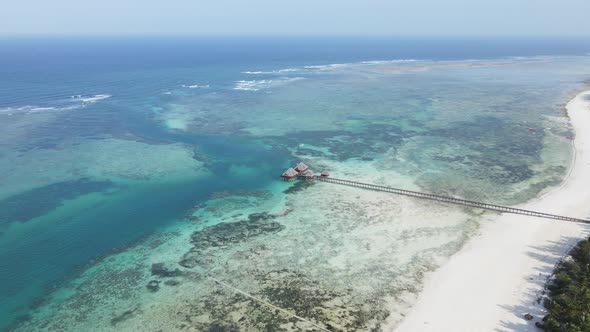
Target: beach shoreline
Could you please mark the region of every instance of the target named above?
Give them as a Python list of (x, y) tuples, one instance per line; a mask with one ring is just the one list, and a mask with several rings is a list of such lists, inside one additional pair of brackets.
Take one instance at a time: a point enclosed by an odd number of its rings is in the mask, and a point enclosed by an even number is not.
[[(399, 325), (386, 327), (386, 330), (403, 331), (540, 331), (534, 323), (541, 320), (545, 313), (543, 305), (539, 299), (556, 263), (567, 253), (572, 246), (589, 233), (590, 225), (586, 225), (562, 221), (544, 220), (539, 218), (505, 214), (482, 225), (479, 233), (445, 264), (427, 278), (418, 300)], [(562, 183), (530, 201), (519, 206), (521, 208), (586, 219), (590, 213), (590, 193), (587, 189), (590, 185), (590, 100), (586, 99), (590, 91), (579, 92), (565, 107), (574, 131), (572, 162)], [(528, 321), (523, 319), (526, 313), (532, 314), (535, 319)]]

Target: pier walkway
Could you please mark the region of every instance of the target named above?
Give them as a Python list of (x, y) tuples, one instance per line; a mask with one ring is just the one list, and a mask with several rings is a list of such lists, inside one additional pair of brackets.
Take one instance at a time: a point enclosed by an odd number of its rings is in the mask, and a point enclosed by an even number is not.
[(484, 209), (499, 212), (533, 216), (543, 218), (575, 222), (584, 223), (590, 223), (590, 220), (569, 217), (521, 209), (497, 205), (474, 201), (460, 199), (448, 196), (430, 194), (400, 189), (384, 186), (357, 182), (353, 181), (334, 178), (330, 177), (314, 176), (315, 180), (332, 183), (356, 187), (371, 190), (397, 194), (447, 203)]

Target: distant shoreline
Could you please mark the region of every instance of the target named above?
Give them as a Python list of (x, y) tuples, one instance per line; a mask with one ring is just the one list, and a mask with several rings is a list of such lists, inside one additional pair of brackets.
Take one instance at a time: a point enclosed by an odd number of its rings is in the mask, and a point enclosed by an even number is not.
[[(542, 220), (538, 218), (520, 216), (502, 215), (496, 219), (483, 225), (479, 235), (472, 238), (461, 251), (428, 278), (418, 300), (406, 317), (394, 330), (399, 332), (410, 331), (539, 331), (533, 324), (542, 318), (545, 312), (542, 304), (538, 300), (543, 288), (557, 261), (579, 240), (590, 232), (590, 225), (577, 224), (568, 222)], [(521, 206), (530, 209), (588, 219), (590, 212), (590, 141), (590, 102), (587, 98), (590, 90), (577, 94), (566, 106), (567, 113), (574, 131), (572, 162), (562, 183)], [(526, 313), (532, 314), (535, 319), (528, 321), (523, 319)]]

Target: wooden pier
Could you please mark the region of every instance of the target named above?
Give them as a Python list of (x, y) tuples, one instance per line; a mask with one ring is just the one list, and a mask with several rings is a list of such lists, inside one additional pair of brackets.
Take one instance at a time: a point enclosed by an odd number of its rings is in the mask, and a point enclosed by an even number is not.
[(314, 180), (350, 186), (371, 190), (391, 193), (446, 203), (460, 205), (488, 210), (505, 213), (518, 214), (550, 219), (584, 223), (590, 223), (590, 220), (569, 217), (527, 210), (480, 202), (460, 199), (448, 196), (437, 195), (400, 189), (384, 186), (334, 178), (325, 176), (314, 176)]

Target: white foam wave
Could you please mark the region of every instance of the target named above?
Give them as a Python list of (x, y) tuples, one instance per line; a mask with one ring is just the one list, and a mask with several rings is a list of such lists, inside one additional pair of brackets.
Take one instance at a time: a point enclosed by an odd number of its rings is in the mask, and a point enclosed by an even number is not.
[(235, 81), (235, 83), (234, 90), (251, 91), (257, 91), (261, 88), (268, 84), (272, 83), (272, 80), (238, 80), (240, 81)]
[(345, 67), (353, 65), (352, 63), (336, 63), (336, 64), (316, 65), (305, 66), (304, 68), (308, 69), (321, 70), (330, 70), (332, 69)]
[(0, 114), (12, 115), (17, 114), (29, 114), (45, 112), (54, 111), (60, 111), (73, 109), (78, 107), (74, 106), (64, 107), (42, 107), (31, 105), (25, 105), (27, 106), (0, 108)]
[(56, 101), (54, 103), (60, 106), (45, 106), (29, 105), (18, 107), (14, 107), (0, 108), (0, 114), (10, 115), (21, 114), (30, 114), (46, 112), (55, 112), (72, 110), (85, 107), (100, 100), (106, 99), (111, 97), (111, 95), (105, 94), (99, 94), (90, 96), (75, 95), (66, 100)]
[(267, 71), (245, 71), (241, 74), (254, 75), (270, 75), (283, 74), (295, 72), (309, 73), (326, 71), (349, 67), (367, 65), (377, 65), (390, 64), (409, 63), (414, 62), (419, 60), (413, 59), (394, 59), (392, 60), (378, 60), (364, 61), (352, 63), (340, 63), (317, 65), (312, 65), (304, 66), (300, 68), (286, 68), (277, 70)]
[(57, 108), (55, 107), (30, 107), (29, 109), (32, 111), (40, 112), (45, 111), (54, 110)]
[(376, 60), (364, 61), (352, 63), (340, 63), (320, 65), (314, 65), (306, 66), (303, 68), (310, 70), (323, 71), (334, 70), (336, 69), (350, 67), (366, 65), (377, 65), (390, 64), (409, 63), (419, 61), (415, 59), (395, 59), (393, 60)]
[(267, 74), (265, 75), (278, 74), (282, 74), (292, 72), (296, 72), (300, 70), (301, 69), (293, 68), (284, 68), (286, 69), (282, 69), (270, 71), (246, 71), (242, 72), (243, 74), (256, 75)]
[(398, 59), (396, 60), (381, 60), (363, 61), (360, 63), (365, 64), (373, 64), (377, 65), (384, 64), (393, 64), (402, 63), (415, 62), (419, 60), (413, 59)]
[(192, 85), (184, 85), (183, 83), (182, 87), (191, 89), (200, 88), (208, 88), (211, 86), (207, 84), (208, 85), (200, 85), (196, 84)]
[(79, 101), (83, 103), (93, 103), (98, 101), (101, 100), (109, 98), (113, 96), (106, 94), (96, 94), (98, 95), (87, 96), (79, 95), (71, 96), (70, 98), (74, 100)]
[(259, 80), (243, 80), (235, 81), (235, 85), (233, 89), (235, 90), (248, 91), (258, 91), (261, 89), (283, 85), (288, 83), (304, 79), (303, 77), (282, 77), (277, 79)]

